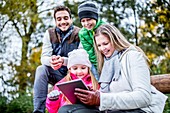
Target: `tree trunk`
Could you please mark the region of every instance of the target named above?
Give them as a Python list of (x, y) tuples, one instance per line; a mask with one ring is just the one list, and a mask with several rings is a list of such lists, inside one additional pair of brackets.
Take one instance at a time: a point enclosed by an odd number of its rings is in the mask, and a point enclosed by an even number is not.
[(170, 93), (170, 74), (162, 74), (160, 75), (155, 75), (151, 76), (151, 84), (157, 88), (155, 89), (157, 89), (163, 93), (166, 93), (164, 94), (169, 93)]

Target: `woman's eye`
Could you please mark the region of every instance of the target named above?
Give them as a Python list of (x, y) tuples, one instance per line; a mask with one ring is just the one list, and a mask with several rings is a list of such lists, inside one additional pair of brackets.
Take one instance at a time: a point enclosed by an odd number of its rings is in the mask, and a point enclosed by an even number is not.
[(99, 47), (102, 45), (97, 45)]
[(104, 45), (108, 45), (108, 43), (104, 43)]

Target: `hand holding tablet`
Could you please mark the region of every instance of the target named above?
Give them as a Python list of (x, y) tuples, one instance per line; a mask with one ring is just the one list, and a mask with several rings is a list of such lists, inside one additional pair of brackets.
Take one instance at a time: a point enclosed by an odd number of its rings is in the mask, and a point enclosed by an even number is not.
[(63, 82), (55, 85), (60, 89), (60, 90), (67, 98), (72, 104), (74, 104), (78, 101), (75, 95), (74, 96), (75, 88), (86, 89), (84, 90), (89, 90), (87, 86), (85, 84), (81, 79), (77, 79), (75, 80), (70, 80), (72, 81)]

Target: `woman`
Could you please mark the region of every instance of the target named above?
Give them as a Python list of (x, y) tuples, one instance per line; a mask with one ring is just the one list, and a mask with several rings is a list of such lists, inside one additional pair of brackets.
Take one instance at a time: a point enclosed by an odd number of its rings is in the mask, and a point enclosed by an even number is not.
[[(91, 106), (95, 106), (98, 113), (106, 113), (104, 112), (113, 113), (162, 113), (164, 108), (167, 97), (163, 94), (154, 88), (150, 83), (150, 76), (149, 67), (147, 63), (147, 58), (143, 51), (139, 48), (129, 43), (116, 27), (109, 24), (102, 25), (96, 30), (95, 35), (94, 42), (98, 60), (98, 67), (101, 74), (99, 81), (100, 85), (100, 90), (88, 91), (76, 88), (76, 93), (75, 94), (80, 100), (82, 102), (86, 105)], [(68, 106), (64, 106), (58, 111), (62, 111), (62, 113), (65, 113), (67, 108), (72, 108), (76, 105), (72, 105), (72, 107)], [(97, 113), (93, 109), (89, 109), (89, 107), (85, 107), (92, 113)], [(84, 113), (77, 109), (74, 113)]]

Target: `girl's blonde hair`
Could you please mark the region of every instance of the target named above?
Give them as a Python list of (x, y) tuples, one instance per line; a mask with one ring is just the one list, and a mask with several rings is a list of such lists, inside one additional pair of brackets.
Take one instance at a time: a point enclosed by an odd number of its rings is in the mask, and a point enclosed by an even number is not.
[[(97, 28), (95, 32), (94, 39), (95, 51), (97, 56), (98, 68), (99, 73), (100, 75), (103, 66), (104, 60), (104, 56), (98, 49), (96, 42), (95, 37), (101, 34), (109, 38), (109, 39), (111, 43), (117, 51), (121, 51), (131, 46), (132, 44), (129, 42), (127, 40), (122, 34), (116, 27), (111, 25), (112, 24), (104, 24), (102, 25), (98, 28)], [(136, 47), (138, 51), (142, 52), (145, 58), (148, 60), (142, 49), (136, 46), (134, 47)]]

